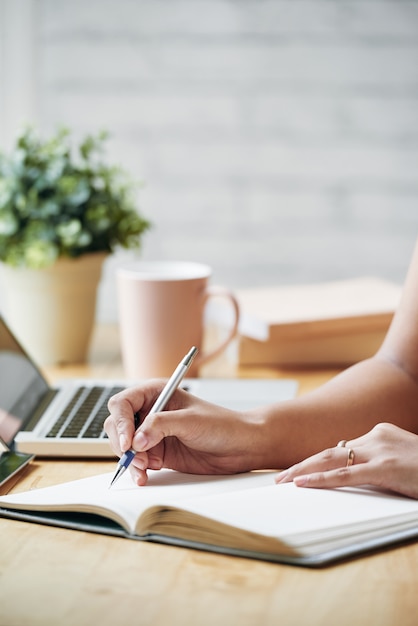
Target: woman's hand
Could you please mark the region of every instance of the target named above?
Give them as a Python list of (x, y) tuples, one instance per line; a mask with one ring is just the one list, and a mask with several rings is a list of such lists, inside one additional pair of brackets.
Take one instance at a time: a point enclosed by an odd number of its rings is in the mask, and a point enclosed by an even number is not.
[[(139, 387), (126, 389), (111, 398), (108, 405), (110, 414), (104, 425), (114, 452), (119, 456), (131, 447), (138, 451), (130, 466), (131, 472), (136, 483), (140, 485), (145, 484), (147, 479), (146, 470), (166, 467), (184, 472), (204, 474), (225, 474), (241, 472), (256, 468), (262, 461), (263, 455), (261, 437), (265, 436), (263, 427), (259, 425), (257, 416), (247, 412), (243, 413), (230, 410), (204, 401), (181, 389), (176, 390), (164, 411), (149, 416), (148, 413), (162, 389), (165, 381), (156, 380)], [(140, 413), (141, 424), (135, 433), (134, 415)]]
[[(410, 432), (388, 423), (382, 423), (377, 425), (365, 435), (346, 442), (344, 447), (334, 447), (314, 455), (282, 472), (276, 479), (277, 484), (292, 481), (298, 486), (317, 488), (331, 488), (347, 486), (371, 485), (391, 490), (413, 498), (418, 498), (418, 435)], [(350, 449), (354, 454), (352, 465), (348, 464)]]

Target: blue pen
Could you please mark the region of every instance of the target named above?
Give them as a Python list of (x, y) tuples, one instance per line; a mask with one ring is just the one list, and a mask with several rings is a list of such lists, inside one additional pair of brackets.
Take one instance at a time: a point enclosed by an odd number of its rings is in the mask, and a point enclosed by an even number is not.
[[(177, 388), (187, 372), (192, 362), (198, 351), (196, 347), (192, 347), (186, 356), (181, 361), (167, 382), (159, 396), (149, 412), (148, 415), (156, 413), (164, 409), (165, 406)], [(116, 472), (110, 484), (109, 489), (115, 482), (126, 470), (132, 461), (136, 453), (136, 451), (131, 448), (123, 454), (118, 463)]]

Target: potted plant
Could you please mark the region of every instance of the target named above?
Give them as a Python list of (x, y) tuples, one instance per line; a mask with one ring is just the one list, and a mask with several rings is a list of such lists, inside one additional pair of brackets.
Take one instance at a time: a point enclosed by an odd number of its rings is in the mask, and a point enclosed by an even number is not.
[(144, 234), (151, 225), (136, 209), (133, 196), (134, 186), (122, 169), (106, 164), (103, 158), (106, 133), (88, 136), (73, 148), (68, 129), (60, 129), (50, 139), (42, 140), (33, 128), (26, 128), (18, 137), (10, 155), (0, 155), (0, 258), (5, 300), (5, 313), (12, 328), (36, 361), (42, 364), (61, 362), (77, 362), (85, 359), (95, 316), (96, 293), (104, 259), (118, 248), (139, 248)]

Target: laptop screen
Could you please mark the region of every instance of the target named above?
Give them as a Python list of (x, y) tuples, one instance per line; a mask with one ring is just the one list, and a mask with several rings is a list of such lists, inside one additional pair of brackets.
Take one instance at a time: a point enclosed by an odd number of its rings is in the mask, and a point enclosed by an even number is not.
[(8, 445), (12, 444), (15, 435), (30, 418), (49, 388), (45, 380), (14, 337), (0, 315), (0, 436)]

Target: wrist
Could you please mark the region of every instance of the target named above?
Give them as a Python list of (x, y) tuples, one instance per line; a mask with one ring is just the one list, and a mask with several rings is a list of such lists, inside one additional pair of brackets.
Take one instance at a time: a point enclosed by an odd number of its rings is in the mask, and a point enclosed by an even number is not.
[(248, 455), (251, 466), (250, 469), (280, 469), (280, 431), (278, 427), (277, 410), (271, 406), (266, 406), (246, 412), (245, 416), (248, 432)]

